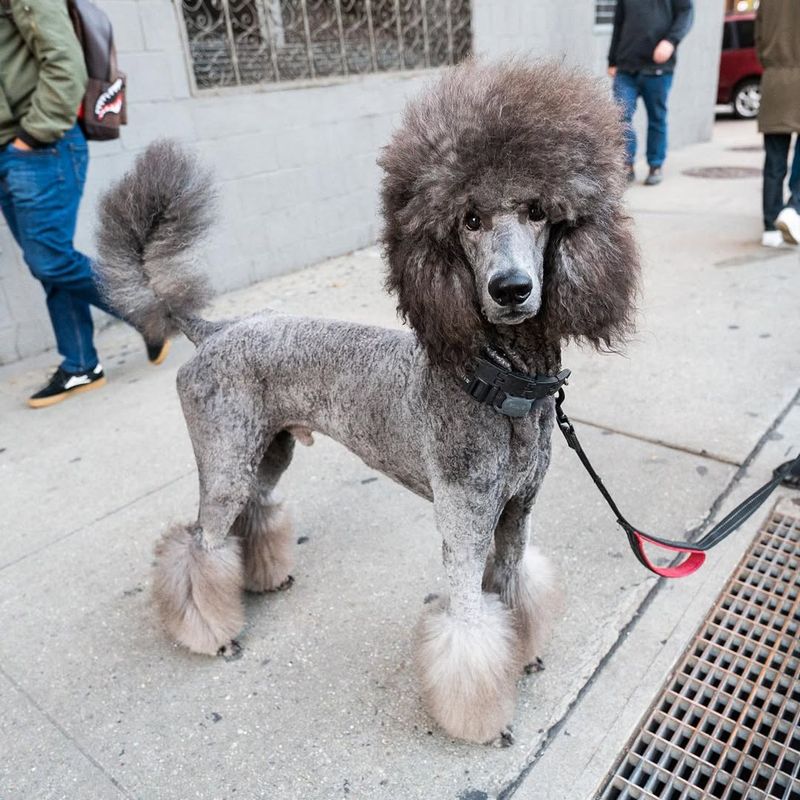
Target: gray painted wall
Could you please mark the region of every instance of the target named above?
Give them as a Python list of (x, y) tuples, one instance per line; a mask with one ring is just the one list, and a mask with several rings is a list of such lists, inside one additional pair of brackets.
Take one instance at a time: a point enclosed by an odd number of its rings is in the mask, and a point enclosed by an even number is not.
[[(215, 286), (221, 290), (235, 288), (370, 244), (376, 239), (379, 172), (374, 160), (400, 115), (404, 102), (431, 78), (431, 73), (394, 73), (338, 80), (312, 86), (226, 90), (192, 96), (176, 6), (169, 0), (98, 0), (114, 22), (120, 66), (129, 76), (129, 123), (119, 142), (92, 144), (88, 182), (80, 216), (77, 244), (91, 254), (96, 198), (105, 186), (127, 169), (136, 153), (157, 136), (172, 136), (192, 144), (214, 167), (221, 186), (222, 203), (219, 224), (205, 257)], [(474, 50), (495, 57), (515, 52), (554, 56), (603, 72), (609, 32), (594, 29), (593, 0), (473, 0)], [(673, 146), (710, 138), (721, 29), (722, 4), (703, 3), (694, 29), (681, 49), (680, 67), (673, 92), (671, 113)], [(0, 364), (52, 348), (53, 340), (41, 287), (29, 275), (7, 228), (0, 222)]]

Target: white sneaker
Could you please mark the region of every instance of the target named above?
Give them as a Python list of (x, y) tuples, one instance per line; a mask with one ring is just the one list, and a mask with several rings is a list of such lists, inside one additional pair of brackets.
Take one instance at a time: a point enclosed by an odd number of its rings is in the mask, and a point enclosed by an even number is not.
[(783, 247), (784, 243), (784, 234), (779, 230), (772, 231), (765, 231), (762, 235), (761, 245), (767, 247), (776, 248)]
[(783, 240), (790, 244), (800, 244), (800, 215), (794, 208), (786, 207), (779, 214), (775, 222), (776, 226), (782, 234)]

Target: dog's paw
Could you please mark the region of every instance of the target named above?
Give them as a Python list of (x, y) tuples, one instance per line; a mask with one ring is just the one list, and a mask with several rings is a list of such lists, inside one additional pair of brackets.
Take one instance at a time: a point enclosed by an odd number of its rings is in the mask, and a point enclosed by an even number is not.
[(240, 643), (236, 640), (232, 640), (221, 646), (217, 652), (217, 656), (221, 657), (227, 661), (232, 661), (239, 660), (243, 655), (243, 649)]
[(292, 575), (288, 575), (285, 580), (273, 589), (266, 590), (272, 592), (280, 592), (288, 590), (294, 583), (296, 581)]
[(504, 728), (496, 738), (492, 740), (490, 744), (494, 747), (499, 748), (507, 748), (513, 746), (515, 739), (513, 733), (513, 726), (510, 724)]
[(529, 675), (544, 671), (545, 667), (544, 663), (541, 658), (537, 656), (534, 661), (529, 663), (524, 666), (524, 671), (526, 675)]

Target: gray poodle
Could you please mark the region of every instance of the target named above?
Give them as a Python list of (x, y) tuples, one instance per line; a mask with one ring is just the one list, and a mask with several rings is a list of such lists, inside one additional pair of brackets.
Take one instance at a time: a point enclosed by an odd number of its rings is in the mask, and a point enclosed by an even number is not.
[(513, 387), (560, 371), (560, 346), (571, 338), (609, 349), (629, 331), (639, 260), (621, 201), (624, 184), (622, 133), (618, 113), (600, 82), (554, 64), (490, 64), (467, 63), (450, 71), (411, 105), (381, 158), (388, 280), (411, 332), (264, 311), (241, 319), (207, 322), (196, 315), (208, 299), (207, 286), (190, 253), (211, 221), (213, 193), (209, 176), (191, 157), (166, 141), (152, 145), (101, 201), (100, 268), (111, 302), (152, 341), (182, 330), (197, 346), (196, 355), (178, 371), (177, 386), (199, 470), (200, 498), (198, 521), (171, 527), (156, 546), (154, 593), (165, 626), (176, 640), (194, 652), (214, 654), (230, 645), (243, 626), (242, 591), (273, 591), (291, 584), (293, 534), (286, 512), (274, 489), (290, 463), (296, 440), (308, 445), (313, 431), (331, 436), (376, 469), (433, 503), (449, 593), (426, 604), (415, 632), (415, 659), (427, 708), (442, 728), (452, 736), (483, 743), (508, 738), (519, 674), (537, 658), (553, 603), (554, 581), (548, 562), (529, 542), (531, 509), (549, 462), (554, 413), (553, 395), (516, 397)]

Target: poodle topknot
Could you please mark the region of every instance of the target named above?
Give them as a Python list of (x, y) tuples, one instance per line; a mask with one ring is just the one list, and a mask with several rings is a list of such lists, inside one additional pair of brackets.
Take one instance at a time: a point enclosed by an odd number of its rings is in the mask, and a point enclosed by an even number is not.
[(412, 644), (420, 689), (430, 713), (447, 734), (476, 742), (510, 742), (518, 675), (538, 659), (556, 604), (554, 571), (530, 541), (533, 506), (549, 463), (555, 401), (544, 396), (518, 417), (506, 416), (503, 405), (480, 403), (462, 390), (471, 359), (478, 354), (531, 375), (558, 372), (563, 341), (582, 338), (596, 347), (615, 347), (629, 330), (639, 265), (628, 219), (622, 210), (623, 148), (619, 116), (608, 94), (589, 76), (554, 65), (516, 62), (495, 65), (467, 64), (450, 71), (411, 107), (382, 157), (388, 283), (413, 332), (266, 311), (239, 319), (207, 322), (197, 315), (207, 295), (191, 249), (206, 229), (214, 193), (206, 171), (175, 145), (153, 143), (102, 200), (98, 266), (113, 304), (151, 340), (179, 329), (197, 345), (196, 353), (178, 372), (177, 387), (198, 466), (200, 497), (197, 519), (170, 527), (156, 548), (154, 596), (166, 630), (189, 650), (210, 654), (229, 651), (244, 622), (242, 591), (274, 591), (291, 587), (294, 535), (277, 486), (292, 459), (295, 443), (312, 444), (312, 431), (328, 435), (404, 487), (433, 502), (447, 589), (423, 606)]
[(636, 248), (620, 201), (625, 187), (623, 131), (619, 113), (602, 81), (578, 69), (568, 69), (555, 63), (514, 60), (497, 64), (468, 61), (445, 74), (432, 88), (407, 106), (402, 123), (378, 161), (385, 171), (382, 192), (385, 227), (383, 237), (389, 268), (387, 287), (397, 293), (399, 311), (414, 329), (434, 362), (460, 367), (492, 338), (473, 296), (471, 273), (454, 231), (470, 208), (497, 209), (512, 200), (536, 200), (551, 222), (561, 227), (553, 238), (561, 240), (562, 252), (555, 255), (541, 319), (527, 327), (532, 338), (546, 330), (549, 338), (582, 338), (597, 346), (613, 347), (629, 333), (638, 277)]

